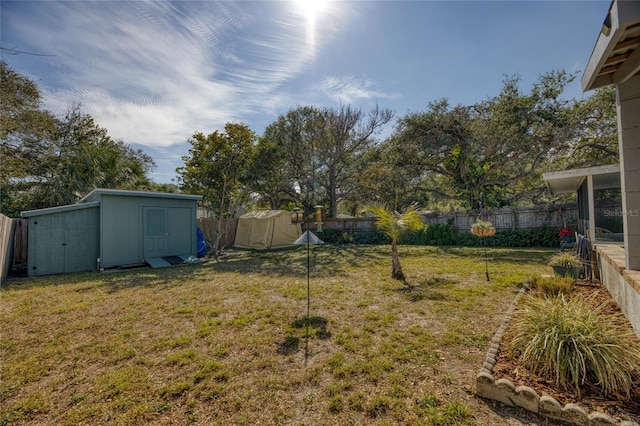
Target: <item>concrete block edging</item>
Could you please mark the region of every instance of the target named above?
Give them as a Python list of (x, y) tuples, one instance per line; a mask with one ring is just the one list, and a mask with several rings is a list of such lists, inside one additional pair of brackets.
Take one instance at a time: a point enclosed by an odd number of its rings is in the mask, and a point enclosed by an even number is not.
[(597, 412), (588, 413), (583, 409), (575, 404), (569, 403), (563, 406), (553, 397), (546, 395), (541, 396), (534, 390), (527, 386), (518, 386), (509, 380), (502, 378), (496, 379), (493, 375), (493, 369), (496, 363), (496, 355), (505, 332), (519, 301), (523, 294), (529, 290), (529, 286), (523, 286), (516, 296), (506, 314), (503, 322), (491, 341), (489, 350), (487, 352), (486, 359), (476, 378), (476, 396), (497, 401), (507, 405), (517, 407), (555, 419), (582, 426), (640, 426), (637, 422), (623, 421), (619, 423), (611, 417), (603, 413)]

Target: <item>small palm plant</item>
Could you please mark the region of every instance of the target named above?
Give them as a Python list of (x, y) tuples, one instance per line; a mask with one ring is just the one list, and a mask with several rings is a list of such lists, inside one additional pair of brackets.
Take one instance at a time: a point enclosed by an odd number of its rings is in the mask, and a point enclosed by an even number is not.
[(414, 232), (420, 230), (423, 226), (421, 218), (417, 212), (418, 204), (413, 202), (402, 214), (396, 211), (391, 211), (386, 207), (382, 205), (376, 205), (365, 207), (364, 211), (368, 212), (376, 216), (375, 224), (377, 228), (391, 239), (392, 259), (392, 278), (403, 281), (405, 281), (405, 277), (400, 263), (397, 245), (400, 236), (407, 232)]

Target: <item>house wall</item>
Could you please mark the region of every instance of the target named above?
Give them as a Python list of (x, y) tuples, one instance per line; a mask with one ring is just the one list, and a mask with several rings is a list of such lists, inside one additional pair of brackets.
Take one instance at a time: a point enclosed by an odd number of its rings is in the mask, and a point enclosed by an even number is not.
[[(170, 221), (167, 226), (168, 241), (178, 241), (177, 246), (167, 247), (161, 252), (162, 256), (187, 254), (196, 256), (196, 201), (171, 198), (126, 196), (105, 194), (101, 196), (100, 227), (103, 237), (100, 244), (100, 254), (102, 267), (107, 268), (117, 266), (142, 263), (145, 256), (145, 223), (144, 216), (145, 208), (187, 209), (188, 213), (180, 215), (181, 220)], [(188, 246), (185, 253), (185, 244)], [(182, 219), (188, 216), (187, 220)]]
[(97, 270), (97, 259), (99, 255), (99, 206), (93, 206), (89, 208), (80, 208), (72, 210), (58, 211), (29, 217), (28, 248), (28, 276), (35, 276), (93, 270)]
[(623, 224), (625, 237), (626, 257), (626, 269), (640, 271), (640, 183), (640, 134), (640, 76), (635, 76), (624, 83), (617, 85), (619, 144), (622, 192)]
[(625, 256), (625, 249), (618, 245), (611, 245), (603, 244), (596, 246), (596, 250), (599, 270), (602, 283), (607, 289), (611, 296), (620, 307), (622, 312), (629, 320), (636, 334), (640, 337), (640, 272), (634, 271), (626, 270), (624, 266)]

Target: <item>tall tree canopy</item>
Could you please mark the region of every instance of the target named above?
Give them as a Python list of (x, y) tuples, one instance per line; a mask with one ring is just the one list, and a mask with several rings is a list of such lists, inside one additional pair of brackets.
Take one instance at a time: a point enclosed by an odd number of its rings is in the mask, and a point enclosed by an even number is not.
[(377, 106), (366, 115), (361, 109), (354, 109), (349, 106), (342, 106), (337, 109), (327, 109), (323, 111), (323, 119), (324, 131), (320, 132), (320, 137), (316, 146), (316, 151), (321, 169), (318, 174), (320, 184), (325, 188), (328, 199), (328, 217), (335, 217), (338, 212), (338, 203), (356, 190), (357, 177), (360, 171), (362, 162), (367, 152), (375, 142), (374, 137), (393, 117), (393, 111), (386, 109), (381, 109)]
[(554, 71), (541, 76), (529, 93), (522, 93), (518, 87), (519, 79), (515, 77), (505, 79), (502, 90), (497, 96), (474, 105), (451, 107), (445, 99), (430, 103), (426, 112), (411, 113), (400, 119), (394, 133), (386, 142), (392, 163), (387, 166), (391, 169), (402, 169), (405, 174), (409, 172), (417, 190), (429, 193), (433, 199), (455, 199), (464, 207), (478, 208), (482, 193), (488, 205), (499, 206), (534, 203), (545, 193), (541, 177), (542, 171), (564, 168), (568, 165), (592, 165), (615, 160), (612, 142), (616, 127), (611, 119), (616, 116), (610, 93), (598, 93), (585, 101), (566, 100), (561, 96), (567, 84), (573, 80), (573, 76), (561, 71)]
[(0, 62), (0, 69), (2, 81), (0, 103), (0, 156), (2, 163), (0, 170), (0, 205), (2, 213), (15, 217), (23, 210), (51, 207), (74, 203), (94, 188), (145, 189), (150, 183), (148, 174), (154, 166), (153, 160), (141, 150), (135, 150), (123, 142), (111, 139), (106, 130), (97, 125), (92, 118), (77, 106), (71, 108), (62, 119), (41, 108), (41, 95), (35, 83), (11, 69), (5, 62)]
[(259, 157), (252, 168), (254, 190), (265, 198), (271, 200), (271, 208), (278, 208), (277, 204), (286, 201), (303, 204), (307, 212), (311, 211), (314, 204), (328, 204), (328, 217), (336, 217), (339, 202), (347, 199), (357, 187), (357, 178), (367, 152), (375, 143), (374, 137), (394, 115), (390, 110), (375, 108), (367, 114), (358, 109), (345, 106), (336, 109), (305, 106), (291, 110), (268, 126), (258, 145)]
[[(321, 201), (324, 196), (318, 192), (315, 176), (316, 160), (313, 156), (313, 149), (323, 130), (323, 115), (320, 109), (310, 106), (290, 110), (286, 115), (281, 115), (265, 129), (264, 135), (260, 139), (258, 143), (255, 156), (250, 167), (251, 188), (261, 199), (268, 200), (271, 208), (276, 209), (289, 202), (303, 205), (309, 213), (313, 204)], [(313, 198), (314, 192), (316, 196), (315, 202)]]
[[(248, 179), (248, 167), (251, 162), (257, 137), (244, 123), (227, 123), (223, 132), (215, 131), (207, 135), (197, 131), (189, 141), (192, 146), (188, 155), (183, 157), (185, 164), (177, 170), (181, 180), (181, 186), (184, 192), (202, 195), (205, 205), (219, 218), (233, 217), (238, 204), (248, 200), (249, 193), (246, 187), (246, 183)], [(213, 248), (214, 254), (219, 248), (219, 244), (223, 234), (222, 223), (219, 219)]]

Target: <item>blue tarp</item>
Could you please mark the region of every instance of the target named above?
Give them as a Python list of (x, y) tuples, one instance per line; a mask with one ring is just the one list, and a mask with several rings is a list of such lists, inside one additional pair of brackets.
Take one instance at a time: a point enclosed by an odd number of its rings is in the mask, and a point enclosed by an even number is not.
[(198, 226), (197, 229), (197, 253), (198, 257), (201, 257), (206, 255), (207, 253), (207, 249), (205, 240), (204, 235), (200, 228)]

